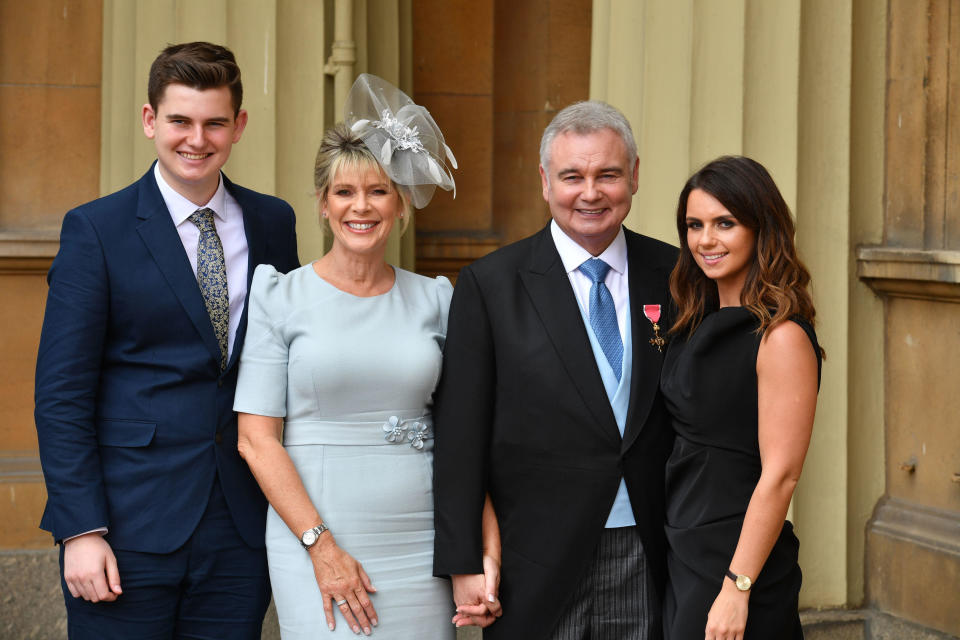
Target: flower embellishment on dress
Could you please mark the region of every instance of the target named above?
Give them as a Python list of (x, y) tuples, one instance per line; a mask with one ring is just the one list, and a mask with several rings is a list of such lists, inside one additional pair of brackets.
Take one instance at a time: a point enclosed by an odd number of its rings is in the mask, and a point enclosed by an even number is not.
[(395, 444), (400, 444), (406, 442), (410, 442), (410, 446), (419, 451), (423, 450), (425, 440), (431, 439), (429, 424), (419, 419), (414, 419), (402, 420), (396, 416), (392, 416), (383, 424), (382, 428), (385, 433), (384, 439), (388, 442)]
[(386, 432), (385, 437), (385, 441), (393, 443), (401, 443), (405, 439), (406, 431), (408, 427), (401, 422), (397, 416), (392, 416), (384, 424), (382, 428)]
[(424, 445), (424, 440), (429, 438), (429, 427), (425, 422), (417, 421), (412, 424), (406, 438), (411, 441), (411, 446), (418, 450), (422, 450)]

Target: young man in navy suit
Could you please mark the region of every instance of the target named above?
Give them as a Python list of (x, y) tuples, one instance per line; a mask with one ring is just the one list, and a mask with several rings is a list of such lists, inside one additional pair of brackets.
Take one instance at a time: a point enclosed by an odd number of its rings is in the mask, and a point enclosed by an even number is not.
[(152, 64), (142, 120), (145, 135), (154, 141), (158, 159), (141, 179), (122, 190), (72, 210), (64, 217), (59, 250), (48, 275), (49, 291), (37, 363), (35, 416), (48, 500), (41, 524), (61, 546), (61, 569), (70, 638), (258, 638), (270, 595), (263, 538), (266, 502), (237, 450), (237, 422), (232, 409), (239, 357), (246, 327), (245, 300), (255, 265), (266, 262), (285, 272), (298, 266), (294, 214), (287, 202), (234, 185), (220, 172), (247, 124), (240, 75), (233, 53), (219, 45), (197, 42), (168, 46)]

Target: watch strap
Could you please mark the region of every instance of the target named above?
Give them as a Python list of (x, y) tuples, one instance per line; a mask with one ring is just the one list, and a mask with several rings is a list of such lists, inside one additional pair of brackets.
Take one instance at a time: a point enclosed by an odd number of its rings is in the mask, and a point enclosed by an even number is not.
[[(329, 527), (323, 523), (319, 524), (319, 525), (307, 530), (300, 536), (299, 540), (304, 549), (308, 549), (312, 546), (318, 541), (321, 534), (327, 531), (329, 531)], [(314, 539), (310, 544), (306, 544), (303, 539), (305, 535), (312, 531), (317, 535)]]
[(736, 574), (731, 569), (727, 568), (726, 571), (726, 576), (733, 581), (737, 589), (743, 592), (749, 591), (753, 585), (753, 581), (749, 576)]

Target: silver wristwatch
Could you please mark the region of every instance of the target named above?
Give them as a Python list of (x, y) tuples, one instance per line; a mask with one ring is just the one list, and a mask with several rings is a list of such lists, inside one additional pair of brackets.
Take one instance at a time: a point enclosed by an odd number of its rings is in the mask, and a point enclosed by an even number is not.
[(325, 524), (321, 523), (321, 524), (306, 531), (300, 536), (300, 542), (304, 549), (308, 549), (316, 543), (322, 533), (330, 530)]

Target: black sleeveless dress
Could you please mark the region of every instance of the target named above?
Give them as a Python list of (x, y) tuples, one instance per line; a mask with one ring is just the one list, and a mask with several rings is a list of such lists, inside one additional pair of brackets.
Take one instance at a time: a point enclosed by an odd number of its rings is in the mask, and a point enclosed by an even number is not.
[[(690, 340), (674, 339), (670, 343), (662, 371), (661, 387), (677, 436), (666, 470), (666, 533), (668, 540), (668, 583), (664, 606), (665, 640), (702, 640), (710, 607), (720, 591), (739, 538), (748, 503), (760, 477), (761, 465), (758, 443), (758, 403), (756, 361), (761, 338), (755, 331), (760, 323), (743, 307), (726, 307), (707, 315)], [(788, 520), (751, 590), (745, 640), (787, 640), (803, 638), (797, 608), (802, 575), (797, 562), (799, 543)], [(820, 356), (814, 330), (802, 320), (794, 320), (806, 331), (817, 353), (819, 372)]]

